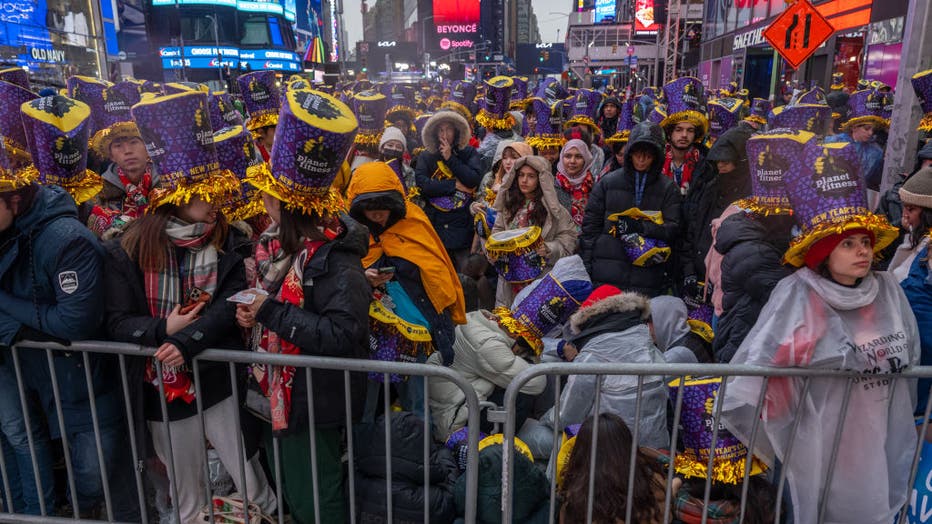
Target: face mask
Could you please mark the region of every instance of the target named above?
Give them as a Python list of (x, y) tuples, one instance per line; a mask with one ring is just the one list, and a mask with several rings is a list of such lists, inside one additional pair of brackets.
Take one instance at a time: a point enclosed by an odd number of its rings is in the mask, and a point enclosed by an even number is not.
[(395, 159), (399, 159), (403, 156), (404, 152), (403, 150), (389, 149), (387, 148), (382, 150), (381, 155), (385, 161)]

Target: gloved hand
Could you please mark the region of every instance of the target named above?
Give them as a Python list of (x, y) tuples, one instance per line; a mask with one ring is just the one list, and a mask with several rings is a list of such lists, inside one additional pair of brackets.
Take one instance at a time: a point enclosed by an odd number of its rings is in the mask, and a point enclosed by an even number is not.
[(620, 217), (616, 223), (616, 236), (620, 237), (627, 234), (641, 234), (643, 230), (643, 225), (640, 220), (629, 217)]
[(696, 275), (689, 275), (684, 278), (681, 289), (682, 290), (681, 294), (683, 299), (687, 304), (687, 306), (696, 307), (702, 303), (703, 289), (699, 283)]

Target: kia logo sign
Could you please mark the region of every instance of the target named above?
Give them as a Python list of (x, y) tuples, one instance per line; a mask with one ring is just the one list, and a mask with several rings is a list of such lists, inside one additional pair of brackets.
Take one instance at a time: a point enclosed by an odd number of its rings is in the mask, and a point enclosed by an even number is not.
[(451, 42), (450, 39), (446, 38), (441, 38), (439, 42), (440, 48), (443, 50), (449, 50), (451, 46)]
[(553, 43), (540, 43), (536, 44), (536, 49), (548, 49), (552, 48)]
[(376, 45), (379, 47), (394, 47), (396, 46), (396, 42), (394, 41), (381, 41)]

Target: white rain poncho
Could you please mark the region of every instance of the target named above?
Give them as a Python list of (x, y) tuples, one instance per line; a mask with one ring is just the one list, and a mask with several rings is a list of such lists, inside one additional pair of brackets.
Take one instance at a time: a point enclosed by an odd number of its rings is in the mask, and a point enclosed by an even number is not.
[[(822, 277), (805, 267), (778, 283), (754, 327), (730, 362), (771, 367), (799, 367), (832, 370), (858, 370), (878, 376), (855, 379), (850, 391), (849, 405), (841, 427), (840, 415), (847, 379), (811, 379), (808, 393), (803, 399), (804, 378), (771, 378), (753, 453), (773, 467), (776, 459), (787, 469), (787, 479), (797, 523), (817, 522), (820, 498), (826, 503), (825, 523), (890, 523), (907, 498), (910, 467), (917, 440), (912, 416), (915, 399), (915, 380), (893, 380), (885, 376), (918, 364), (920, 351), (916, 321), (900, 287), (888, 273), (871, 273), (855, 288), (844, 287)], [(748, 446), (763, 379), (758, 377), (730, 378), (723, 400), (724, 425)], [(840, 429), (841, 437), (831, 485), (825, 488), (835, 435)], [(801, 417), (789, 460), (784, 456), (791, 439), (794, 417)]]

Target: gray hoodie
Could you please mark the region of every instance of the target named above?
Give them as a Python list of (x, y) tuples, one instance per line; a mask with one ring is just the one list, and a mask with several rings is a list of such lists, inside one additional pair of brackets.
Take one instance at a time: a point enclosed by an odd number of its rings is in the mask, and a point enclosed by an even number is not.
[(652, 319), (654, 340), (658, 348), (663, 354), (665, 361), (669, 363), (697, 363), (698, 361), (694, 353), (689, 348), (676, 344), (692, 331), (687, 323), (687, 308), (682, 299), (671, 296), (658, 296), (650, 300), (651, 317)]

